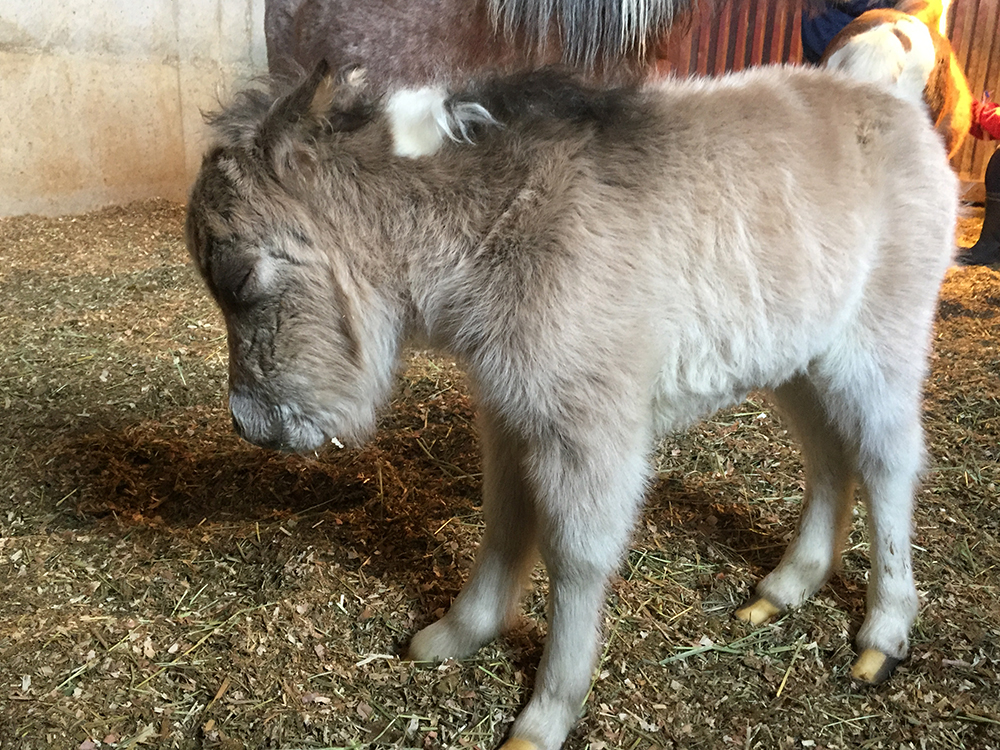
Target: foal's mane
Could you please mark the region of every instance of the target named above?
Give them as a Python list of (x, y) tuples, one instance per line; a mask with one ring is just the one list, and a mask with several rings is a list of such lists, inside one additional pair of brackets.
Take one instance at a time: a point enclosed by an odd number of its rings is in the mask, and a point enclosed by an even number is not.
[[(311, 75), (292, 88), (275, 94), (275, 84), (250, 88), (238, 93), (230, 105), (206, 118), (215, 136), (216, 148), (238, 149), (254, 157), (272, 155), (287, 148), (312, 149), (329, 136), (354, 132), (384, 115), (386, 98), (383, 94), (371, 91), (364, 85), (363, 72), (353, 68), (331, 76), (326, 63), (320, 63)], [(526, 133), (545, 123), (566, 123), (581, 127), (613, 128), (640, 118), (642, 108), (635, 105), (640, 96), (638, 87), (602, 88), (585, 83), (578, 74), (564, 68), (552, 67), (519, 74), (484, 78), (449, 94), (440, 90), (441, 124), (451, 139), (474, 143), (489, 129), (515, 127)]]
[(611, 88), (595, 86), (584, 81), (577, 72), (557, 66), (553, 66), (509, 76), (486, 78), (463, 91), (452, 94), (448, 101), (450, 106), (473, 101), (482, 106), (500, 123), (508, 124), (520, 121), (555, 120), (602, 126), (614, 125), (628, 119), (634, 111), (633, 105), (638, 96), (638, 87), (632, 86)]

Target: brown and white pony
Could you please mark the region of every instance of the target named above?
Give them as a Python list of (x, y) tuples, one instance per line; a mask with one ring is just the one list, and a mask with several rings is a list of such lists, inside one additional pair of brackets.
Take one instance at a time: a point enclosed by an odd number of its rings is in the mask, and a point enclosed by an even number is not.
[(947, 6), (940, 0), (903, 0), (892, 9), (868, 10), (847, 26), (831, 41), (819, 64), (841, 70), (858, 79), (886, 84), (899, 95), (926, 107), (951, 156), (959, 150), (972, 124), (973, 98), (966, 79), (943, 29)]

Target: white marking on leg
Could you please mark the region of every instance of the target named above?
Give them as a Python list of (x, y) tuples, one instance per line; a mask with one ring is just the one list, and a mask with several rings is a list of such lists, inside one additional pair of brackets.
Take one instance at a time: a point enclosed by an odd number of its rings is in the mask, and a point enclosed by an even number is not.
[(838, 563), (844, 536), (842, 530), (847, 526), (853, 497), (853, 483), (831, 483), (807, 487), (798, 530), (776, 569), (763, 579), (757, 588), (758, 593), (774, 604), (786, 609), (801, 605), (824, 584)]
[(903, 658), (908, 650), (909, 632), (918, 610), (918, 599), (913, 577), (911, 550), (911, 535), (913, 494), (916, 470), (899, 472), (896, 476), (865, 480), (862, 494), (868, 506), (868, 521), (870, 532), (870, 557), (871, 571), (867, 594), (867, 614), (857, 637), (859, 649), (874, 649), (897, 659)]
[(801, 377), (781, 387), (775, 394), (781, 407), (800, 442), (806, 475), (806, 487), (798, 530), (778, 566), (757, 585), (757, 593), (781, 609), (797, 607), (822, 586), (838, 563), (849, 526), (854, 493), (853, 471), (843, 441), (830, 419), (814, 384)]
[(902, 659), (907, 652), (909, 632), (916, 616), (918, 603), (911, 561), (911, 539), (914, 493), (923, 459), (923, 436), (920, 421), (920, 385), (923, 373), (922, 360), (911, 357), (902, 346), (894, 350), (897, 340), (879, 332), (877, 357), (861, 336), (854, 338), (861, 346), (841, 357), (841, 362), (853, 362), (850, 368), (839, 367), (839, 374), (849, 376), (838, 385), (839, 404), (831, 408), (847, 432), (851, 433), (858, 451), (856, 465), (863, 499), (868, 509), (871, 572), (867, 590), (866, 616), (857, 638), (859, 650), (873, 649), (895, 659)]

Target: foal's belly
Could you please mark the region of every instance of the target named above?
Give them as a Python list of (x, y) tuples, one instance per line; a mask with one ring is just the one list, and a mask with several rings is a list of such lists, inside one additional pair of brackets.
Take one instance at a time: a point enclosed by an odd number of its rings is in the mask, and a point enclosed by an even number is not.
[(657, 435), (664, 435), (685, 430), (722, 409), (738, 404), (747, 398), (749, 390), (735, 391), (724, 394), (697, 394), (659, 393), (654, 395), (652, 407), (653, 411), (653, 429)]
[(718, 411), (741, 403), (752, 390), (772, 390), (806, 370), (815, 357), (821, 356), (821, 339), (815, 338), (812, 343), (784, 341), (769, 338), (746, 347), (700, 345), (693, 343), (664, 358), (651, 390), (651, 406), (654, 431), (660, 435), (686, 429)]

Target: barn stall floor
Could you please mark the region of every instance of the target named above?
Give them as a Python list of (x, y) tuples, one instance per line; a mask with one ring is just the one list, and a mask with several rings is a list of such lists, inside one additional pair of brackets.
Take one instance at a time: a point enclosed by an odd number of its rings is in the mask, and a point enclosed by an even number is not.
[[(541, 649), (544, 578), (541, 573), (514, 630), (462, 664), (414, 665), (397, 658), (415, 630), (443, 612), (466, 575), (481, 526), (473, 410), (460, 374), (445, 360), (414, 354), (375, 442), (358, 451), (329, 451), (316, 458), (279, 456), (244, 444), (233, 435), (225, 408), (225, 328), (187, 261), (182, 239), (182, 206), (151, 202), (74, 217), (0, 219), (0, 748), (163, 748), (490, 747), (500, 741), (527, 693)], [(770, 626), (754, 630), (730, 617), (755, 580), (776, 562), (797, 513), (803, 487), (795, 451), (780, 423), (757, 397), (661, 444), (647, 511), (608, 599), (606, 644), (584, 717), (567, 744), (571, 748), (999, 748), (1000, 737), (1000, 514), (997, 497), (1000, 421), (999, 272), (982, 268), (950, 270), (943, 292), (926, 408), (931, 468), (919, 496), (915, 541), (921, 607), (910, 658), (883, 688), (859, 689), (847, 677), (863, 609), (868, 539), (857, 517), (842, 570), (808, 605)], [(958, 243), (968, 246), (978, 234), (981, 212), (962, 221)]]

